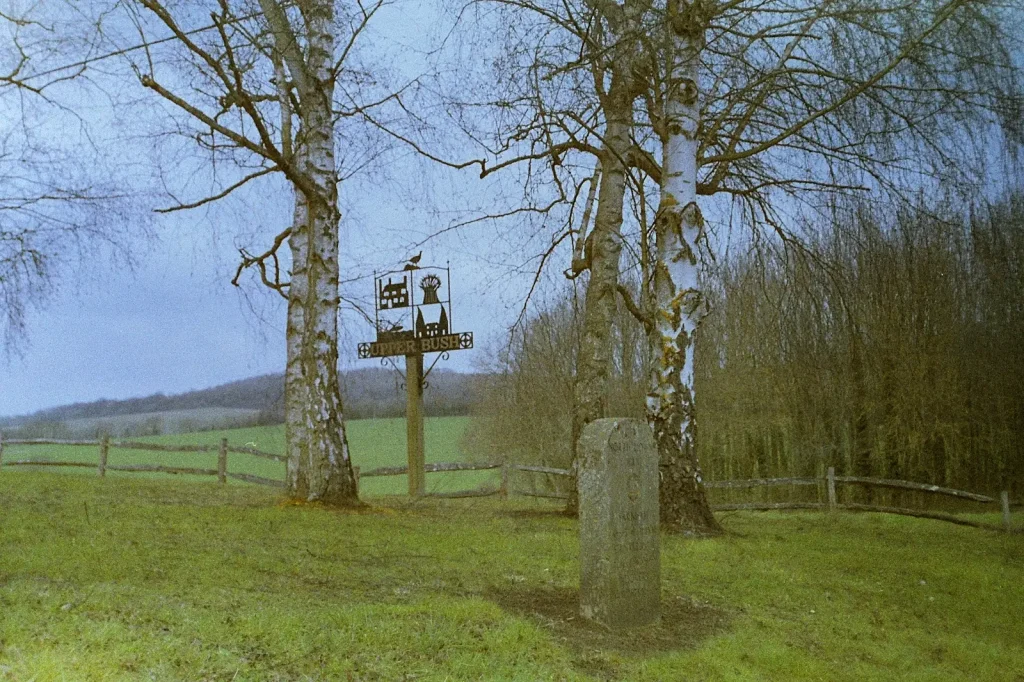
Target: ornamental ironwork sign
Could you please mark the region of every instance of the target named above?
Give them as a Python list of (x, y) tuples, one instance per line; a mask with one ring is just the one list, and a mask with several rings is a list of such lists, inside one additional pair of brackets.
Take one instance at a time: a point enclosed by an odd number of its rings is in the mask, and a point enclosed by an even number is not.
[(374, 275), (376, 341), (358, 343), (358, 357), (362, 359), (435, 352), (442, 352), (473, 348), (473, 332), (454, 332), (450, 284), (450, 267), (419, 266), (420, 253), (408, 262), (402, 270), (395, 270)]

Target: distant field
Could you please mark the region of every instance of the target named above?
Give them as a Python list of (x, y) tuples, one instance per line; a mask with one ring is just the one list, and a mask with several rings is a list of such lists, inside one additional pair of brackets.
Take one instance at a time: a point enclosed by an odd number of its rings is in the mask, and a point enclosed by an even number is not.
[(244, 420), (254, 421), (260, 410), (252, 409), (220, 407), (204, 407), (189, 409), (160, 411), (107, 416), (66, 419), (60, 422), (69, 433), (84, 437), (92, 437), (98, 428), (115, 435), (140, 431), (144, 426), (157, 427), (151, 432), (173, 433), (186, 432), (209, 428), (218, 425), (234, 423), (244, 423)]
[(111, 434), (118, 434), (147, 423), (158, 422), (163, 432), (169, 433), (207, 428), (219, 424), (229, 423), (232, 419), (239, 423), (244, 419), (254, 419), (259, 414), (259, 410), (239, 408), (207, 407), (193, 409), (166, 411), (105, 417), (70, 419), (65, 422), (73, 432), (93, 431), (99, 426), (106, 426)]
[[(386, 466), (399, 466), (406, 463), (406, 435), (404, 419), (351, 420), (346, 426), (354, 465), (366, 470)], [(266, 452), (284, 454), (284, 425), (277, 425), (133, 438), (133, 441), (174, 444), (218, 445), (221, 438), (227, 438), (231, 446), (253, 447)], [(461, 448), (462, 437), (469, 422), (469, 417), (440, 417), (425, 419), (426, 456), (428, 462), (467, 461), (472, 453), (464, 453)], [(108, 463), (112, 465), (125, 464), (158, 464), (216, 469), (216, 453), (169, 453), (111, 448)], [(98, 448), (79, 446), (5, 446), (4, 460), (45, 458), (64, 461), (98, 462)], [(427, 474), (427, 492), (473, 489), (484, 484), (497, 485), (498, 475), (495, 471)], [(228, 471), (284, 479), (284, 464), (233, 452), (229, 456)], [(370, 496), (402, 493), (408, 490), (407, 476), (363, 478), (360, 492)], [(139, 476), (144, 474), (108, 472), (108, 476)], [(84, 469), (75, 471), (91, 475), (96, 473)], [(231, 485), (250, 485), (231, 480)]]

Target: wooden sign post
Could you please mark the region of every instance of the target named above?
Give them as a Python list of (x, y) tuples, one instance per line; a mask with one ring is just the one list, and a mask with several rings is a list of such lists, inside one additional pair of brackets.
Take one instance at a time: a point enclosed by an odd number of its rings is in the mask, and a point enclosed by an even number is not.
[(407, 416), (407, 446), (409, 495), (413, 497), (423, 496), (425, 492), (425, 460), (423, 406), (423, 353), (418, 353), (406, 354)]
[(408, 481), (410, 496), (417, 497), (425, 494), (425, 463), (423, 394), (425, 373), (424, 354), (434, 352), (445, 354), (454, 350), (473, 348), (473, 332), (452, 332), (452, 311), (450, 293), (450, 268), (419, 266), (419, 256), (415, 256), (402, 270), (387, 272), (374, 276), (376, 341), (357, 344), (360, 359), (383, 358), (404, 355), (406, 360)]

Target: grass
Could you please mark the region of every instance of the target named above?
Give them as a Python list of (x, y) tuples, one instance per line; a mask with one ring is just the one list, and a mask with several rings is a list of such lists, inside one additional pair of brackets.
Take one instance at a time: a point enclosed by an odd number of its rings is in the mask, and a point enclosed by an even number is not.
[(579, 557), (575, 522), (539, 502), (379, 498), (365, 512), (339, 512), (285, 503), (269, 488), (172, 479), (82, 476), (7, 468), (0, 475), (0, 680), (636, 680), (1020, 681), (1024, 675), (1024, 538), (923, 520), (870, 514), (736, 513), (721, 516), (729, 534), (713, 541), (662, 536), (663, 624), (622, 637), (582, 623), (574, 616)]
[[(346, 426), (354, 465), (364, 470), (402, 464), (406, 461), (406, 428), (404, 418), (349, 421)], [(281, 454), (285, 452), (284, 425), (276, 425), (126, 439), (133, 441), (178, 444), (218, 445), (221, 438), (227, 438), (232, 446), (252, 446), (266, 452)], [(467, 461), (469, 454), (461, 450), (462, 435), (468, 424), (468, 417), (439, 417), (424, 420), (427, 462)], [(108, 461), (111, 465), (134, 464), (161, 464), (216, 469), (216, 453), (169, 453), (111, 448)], [(94, 463), (98, 461), (98, 448), (91, 446), (4, 446), (5, 461), (30, 458)], [(436, 473), (427, 476), (428, 493), (473, 489), (486, 484), (497, 486), (499, 475), (493, 471)], [(243, 454), (231, 453), (227, 470), (283, 480), (285, 464)], [(361, 481), (361, 492), (368, 496), (399, 494), (409, 490), (405, 475), (367, 478)], [(163, 474), (108, 472), (110, 477), (168, 476)], [(86, 468), (80, 473), (95, 474)], [(232, 481), (236, 485), (249, 485)]]

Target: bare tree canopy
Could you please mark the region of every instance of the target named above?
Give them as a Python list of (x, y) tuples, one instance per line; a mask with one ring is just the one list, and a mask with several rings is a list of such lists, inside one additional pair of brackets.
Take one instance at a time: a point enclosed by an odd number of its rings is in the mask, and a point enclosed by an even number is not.
[(0, 12), (0, 35), (4, 36), (0, 50), (0, 272), (0, 332), (6, 352), (16, 351), (27, 338), (27, 314), (55, 292), (72, 267), (88, 268), (91, 263), (113, 255), (125, 263), (133, 249), (132, 240), (147, 234), (145, 220), (135, 211), (129, 190), (114, 179), (115, 173), (104, 163), (87, 160), (102, 155), (90, 136), (90, 123), (71, 110), (75, 95), (70, 82), (81, 77), (81, 68), (60, 68), (77, 54), (73, 36), (63, 43), (39, 6), (21, 10), (14, 8)]
[(133, 63), (140, 82), (171, 106), (184, 132), (214, 164), (227, 165), (232, 171), (205, 196), (177, 199), (162, 211), (187, 210), (218, 201), (271, 174), (282, 174), (292, 191), (293, 219), (266, 245), (253, 250), (243, 248), (234, 283), (251, 267), (261, 282), (288, 300), (286, 393), (285, 407), (290, 495), (334, 505), (358, 504), (338, 385), (339, 237), (342, 221), (337, 187), (349, 174), (374, 161), (381, 150), (372, 134), (351, 134), (366, 113), (391, 99), (370, 67), (362, 62), (358, 39), (383, 3), (353, 6), (325, 0), (309, 0), (290, 5), (268, 0), (256, 4), (223, 0), (185, 8), (155, 0), (139, 0), (129, 6), (140, 32), (169, 31), (174, 40)]
[[(1015, 446), (1024, 435), (1024, 353), (1018, 340), (1024, 333), (1024, 307), (1018, 293), (1024, 285), (1024, 204), (1018, 191), (964, 219), (955, 202), (891, 210), (862, 201), (837, 202), (832, 214), (817, 225), (815, 242), (807, 245), (815, 259), (794, 247), (759, 253), (731, 252), (704, 273), (711, 311), (696, 337), (695, 384), (699, 395), (700, 457), (709, 480), (822, 477), (830, 466), (840, 475), (910, 480), (992, 493), (1024, 486), (1024, 462)], [(471, 433), (474, 451), (544, 466), (565, 468), (570, 461), (569, 432), (580, 319), (569, 291), (555, 303), (533, 314), (511, 350), (500, 357), (475, 408)], [(637, 361), (645, 330), (621, 305), (615, 320), (610, 391), (613, 415), (642, 417), (644, 363)], [(910, 507), (910, 494), (874, 492), (873, 503)], [(761, 500), (792, 499), (798, 491), (787, 489)], [(536, 476), (537, 486), (561, 484), (563, 478)], [(872, 489), (847, 491), (855, 500), (868, 501)], [(711, 492), (715, 504), (734, 501), (721, 490)]]
[[(519, 165), (526, 192), (519, 211), (549, 216), (550, 247), (537, 262), (543, 267), (562, 240), (585, 235), (572, 224), (596, 161), (603, 170), (595, 223), (585, 249), (577, 249), (573, 270), (589, 269), (575, 407), (581, 423), (603, 415), (610, 358), (608, 328), (623, 252), (638, 259), (644, 282), (639, 302), (625, 299), (651, 333), (651, 351), (657, 360), (648, 404), (650, 422), (662, 437), (663, 515), (671, 525), (701, 531), (714, 527), (700, 485), (700, 468), (694, 454), (693, 337), (708, 309), (697, 274), (707, 234), (736, 207), (742, 223), (795, 243), (801, 212), (826, 206), (836, 194), (867, 194), (880, 203), (909, 205), (919, 193), (937, 191), (969, 201), (994, 177), (1002, 155), (1024, 141), (1021, 77), (1017, 56), (1022, 15), (1019, 7), (985, 0), (950, 0), (910, 4), (901, 0), (838, 0), (816, 3), (734, 0), (606, 1), (493, 0), (469, 5), (495, 7), (496, 13), (479, 13), (495, 47), (490, 89), (455, 94), (456, 121), (485, 155), (477, 161), (482, 175)], [(627, 203), (646, 208), (635, 225), (623, 225), (623, 193), (641, 197)], [(647, 202), (656, 192), (661, 196), (657, 210)], [(623, 251), (621, 244), (632, 237), (637, 246)]]

